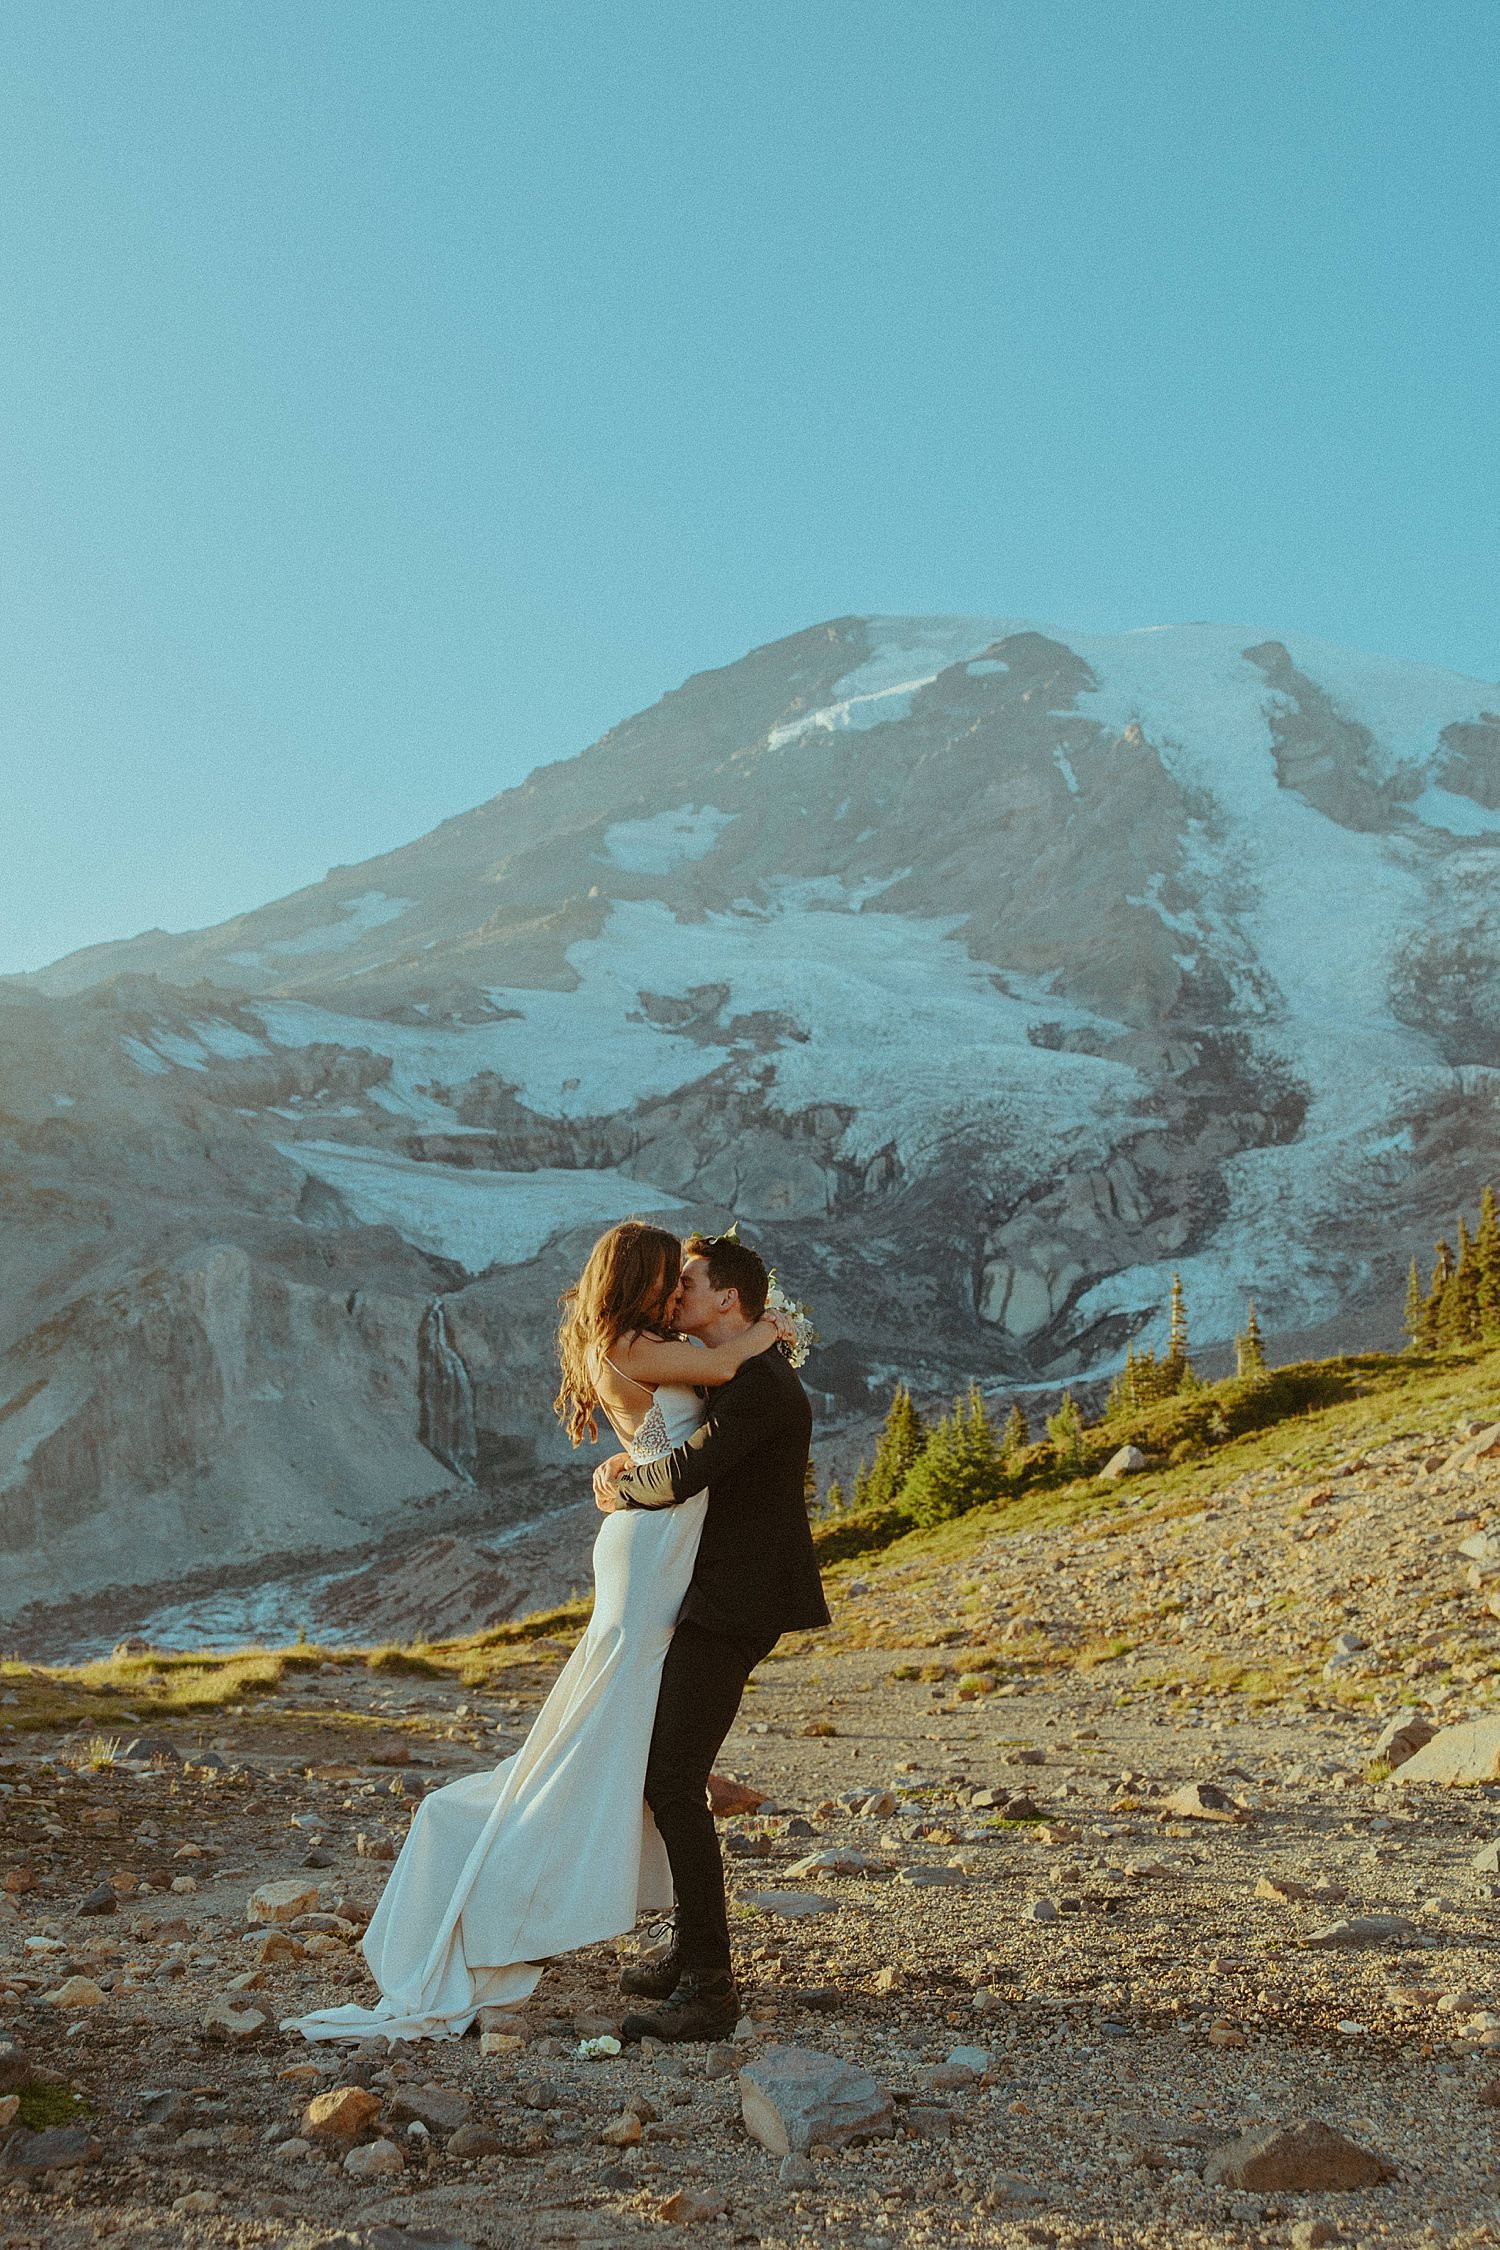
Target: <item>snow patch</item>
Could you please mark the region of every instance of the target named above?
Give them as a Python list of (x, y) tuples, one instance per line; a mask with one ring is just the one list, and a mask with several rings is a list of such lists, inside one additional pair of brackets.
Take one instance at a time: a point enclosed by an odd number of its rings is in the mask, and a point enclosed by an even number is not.
[[(369, 932), (400, 917), (416, 902), (408, 898), (391, 898), (379, 890), (370, 890), (347, 902), (343, 908), (344, 919), (336, 923), (320, 925), (288, 938), (269, 941), (265, 950), (278, 955), (293, 956), (344, 951), (353, 947)], [(258, 959), (238, 955), (229, 957), (257, 967)]]
[(1426, 789), (1406, 809), (1426, 825), (1457, 837), (1470, 838), (1500, 831), (1500, 813), (1485, 807), (1463, 794), (1429, 783)]
[(335, 1189), (362, 1223), (391, 1225), (411, 1243), (453, 1259), (475, 1274), (494, 1264), (527, 1264), (560, 1232), (585, 1225), (604, 1227), (641, 1211), (682, 1208), (680, 1199), (613, 1170), (540, 1169), (526, 1173), (477, 1170), (415, 1161), (341, 1143), (300, 1141), (276, 1144), (280, 1154)]
[(169, 1075), (171, 1066), (154, 1050), (132, 1035), (122, 1035), (120, 1042), (122, 1049), (142, 1072), (152, 1075)]
[(641, 874), (663, 874), (685, 862), (696, 861), (708, 856), (735, 815), (722, 811), (710, 804), (696, 809), (690, 803), (642, 820), (615, 823), (604, 832), (604, 858), (620, 870)]

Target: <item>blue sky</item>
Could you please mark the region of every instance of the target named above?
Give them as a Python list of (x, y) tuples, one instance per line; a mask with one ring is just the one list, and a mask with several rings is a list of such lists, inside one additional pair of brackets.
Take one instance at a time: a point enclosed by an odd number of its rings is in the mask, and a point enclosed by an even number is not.
[(1307, 632), (1492, 678), (1500, 673), (1496, 565), (1500, 11), (1480, 2), (1218, 0), (761, 0), (737, 9), (673, 0), (206, 0), (20, 1), (0, 25), (0, 972), (106, 937), (213, 922), (406, 839), (587, 742), (685, 677), (823, 617), (864, 610), (989, 610), (1102, 629), (1203, 618)]

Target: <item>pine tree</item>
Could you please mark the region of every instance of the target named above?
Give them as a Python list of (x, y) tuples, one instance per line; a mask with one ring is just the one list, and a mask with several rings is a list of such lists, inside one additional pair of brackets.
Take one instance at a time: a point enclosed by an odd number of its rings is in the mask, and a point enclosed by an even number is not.
[(1440, 1238), (1435, 1245), (1433, 1271), (1423, 1306), (1423, 1348), (1434, 1349), (1439, 1341), (1439, 1330), (1444, 1300), (1454, 1272), (1454, 1257), (1446, 1239)]
[(1444, 1288), (1437, 1323), (1438, 1342), (1445, 1347), (1458, 1347), (1478, 1341), (1480, 1336), (1479, 1279), (1473, 1244), (1464, 1218), (1460, 1215), (1458, 1223), (1458, 1251), (1453, 1271)]
[(1428, 1325), (1417, 1260), (1414, 1255), (1410, 1263), (1403, 1318), (1403, 1328), (1412, 1350), (1421, 1350), (1426, 1347)]
[(845, 1499), (842, 1487), (839, 1480), (831, 1481), (823, 1498), (822, 1513), (825, 1518), (835, 1517), (843, 1512), (845, 1507)]
[(869, 1471), (864, 1503), (881, 1507), (896, 1502), (928, 1439), (926, 1431), (905, 1384), (897, 1384)]
[(1001, 1465), (992, 1425), (977, 1385), (971, 1383), (966, 1393), (955, 1400), (952, 1409), (933, 1428), (906, 1481), (903, 1494), (903, 1506), (918, 1525), (929, 1526), (995, 1501), (1000, 1491)]
[(1189, 1351), (1189, 1335), (1184, 1293), (1180, 1274), (1174, 1271), (1170, 1299), (1168, 1361), (1180, 1367), (1187, 1366)]
[(817, 1513), (818, 1487), (816, 1465), (810, 1453), (804, 1468), (803, 1490), (805, 1507), (810, 1515)]
[(1081, 1412), (1071, 1392), (1065, 1392), (1057, 1410), (1047, 1421), (1047, 1433), (1052, 1442), (1059, 1466), (1065, 1469), (1074, 1469), (1081, 1465), (1083, 1448), (1084, 1426)]
[(1266, 1366), (1263, 1339), (1252, 1298), (1247, 1300), (1247, 1319), (1244, 1331), (1236, 1337), (1236, 1375), (1242, 1379), (1254, 1379), (1265, 1374)]
[(1500, 1336), (1500, 1215), (1494, 1188), (1487, 1184), (1481, 1192), (1479, 1222), (1473, 1248), (1478, 1281), (1477, 1301), (1480, 1335), (1486, 1342)]
[(1020, 1402), (1016, 1401), (1012, 1405), (1007, 1416), (1001, 1442), (1002, 1462), (1007, 1473), (1014, 1474), (1018, 1471), (1022, 1457), (1031, 1442), (1026, 1412)]

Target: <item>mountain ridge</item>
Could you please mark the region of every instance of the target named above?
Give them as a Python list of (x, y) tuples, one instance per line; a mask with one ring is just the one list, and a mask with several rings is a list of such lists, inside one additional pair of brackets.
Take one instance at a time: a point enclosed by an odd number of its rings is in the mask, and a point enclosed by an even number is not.
[[(1269, 1332), (1293, 1349), (1389, 1339), (1397, 1273), (1492, 1163), (1500, 1026), (1500, 725), (1492, 686), (1311, 641), (1211, 625), (1065, 637), (1021, 619), (843, 617), (694, 677), (590, 746), (403, 846), (207, 930), (91, 948), (0, 987), (5, 1195), (22, 1224), (0, 1244), (0, 1609), (47, 1593), (38, 1527), (78, 1511), (68, 1566), (87, 1590), (89, 1524), (155, 1555), (176, 1539), (200, 1562), (317, 1539), (354, 1546), (447, 1481), (510, 1479), (561, 1455), (548, 1410), (550, 1307), (597, 1228), (633, 1210), (682, 1226), (741, 1218), (815, 1306), (825, 1344), (809, 1370), (825, 1413), (866, 1410), (896, 1368), (928, 1381), (1061, 1382), (1108, 1368), (1183, 1271), (1201, 1343), (1228, 1339), (1252, 1287)], [(474, 1424), (435, 1452), (421, 1333), (435, 1321), (461, 1364)]]

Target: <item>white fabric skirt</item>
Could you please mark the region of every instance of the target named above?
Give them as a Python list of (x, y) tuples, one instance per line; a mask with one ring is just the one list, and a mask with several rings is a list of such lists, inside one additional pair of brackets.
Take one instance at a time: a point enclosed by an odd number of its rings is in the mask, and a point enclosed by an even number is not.
[(449, 1783), (421, 1802), (362, 1944), (381, 1994), (376, 2004), (322, 2009), (282, 2024), (310, 2039), (439, 2038), (462, 2035), (481, 2006), (519, 2002), (537, 1986), (545, 1960), (630, 1931), (641, 1912), (667, 1909), (674, 1899), (666, 1855), (644, 1800), (644, 1778), (663, 1662), (696, 1558), (707, 1495), (677, 1506), (607, 1515), (594, 1545), (595, 1604), (588, 1628), (557, 1679), (521, 1749), (492, 1770)]

